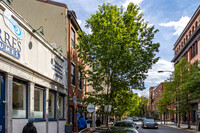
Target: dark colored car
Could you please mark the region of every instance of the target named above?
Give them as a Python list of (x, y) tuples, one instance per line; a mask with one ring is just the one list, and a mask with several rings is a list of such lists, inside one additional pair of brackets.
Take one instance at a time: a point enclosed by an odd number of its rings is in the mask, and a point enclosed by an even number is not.
[(133, 121), (139, 121), (140, 119), (138, 117), (134, 117)]
[(130, 121), (119, 121), (115, 123), (114, 123), (112, 127), (108, 127), (92, 128), (87, 128), (79, 132), (80, 133), (139, 133), (136, 129), (138, 128), (134, 122)]
[(136, 130), (140, 127), (136, 126), (138, 125), (136, 124), (131, 120), (123, 120), (121, 121), (117, 121), (116, 124), (115, 122), (111, 128), (113, 130), (117, 131), (117, 129), (123, 129), (125, 132), (125, 130), (129, 130), (133, 132), (134, 133), (140, 133)]
[(146, 120), (142, 121), (142, 123), (141, 127), (144, 128), (153, 128), (158, 129), (158, 125), (156, 121), (153, 119), (144, 119)]
[(143, 117), (142, 116), (141, 121), (143, 121), (148, 118), (145, 117)]

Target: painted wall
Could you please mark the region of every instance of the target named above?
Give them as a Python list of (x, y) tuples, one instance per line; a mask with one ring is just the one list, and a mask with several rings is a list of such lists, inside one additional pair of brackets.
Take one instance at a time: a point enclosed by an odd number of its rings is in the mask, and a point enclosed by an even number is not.
[[(64, 62), (64, 58), (58, 56), (51, 50), (37, 39), (31, 34), (24, 29), (24, 27), (20, 27), (23, 34), (23, 39), (19, 39), (10, 29), (6, 24), (5, 26), (5, 19), (7, 18), (2, 16), (4, 15), (0, 15), (0, 45), (0, 54), (12, 59), (14, 61), (18, 63), (19, 63), (25, 67), (29, 68), (34, 71), (43, 75), (44, 76), (62, 84), (66, 86), (66, 62)], [(15, 54), (11, 55), (1, 49), (7, 48), (14, 49), (10, 53), (14, 52), (18, 53), (17, 56)], [(3, 14), (6, 12), (1, 10), (0, 13)], [(11, 16), (14, 16), (11, 11)], [(32, 47), (31, 44), (29, 44), (32, 43)]]
[[(50, 133), (57, 133), (57, 122), (49, 122), (48, 125), (49, 123), (48, 127), (49, 129), (48, 128), (49, 132)], [(56, 125), (56, 126), (55, 127), (55, 125)]]
[(65, 133), (65, 127), (66, 121), (59, 121), (59, 133)]
[(27, 124), (28, 120), (26, 119), (13, 119), (13, 133), (22, 133), (23, 127)]
[[(46, 122), (35, 122), (34, 124), (36, 128), (38, 133), (46, 133)], [(53, 126), (56, 127), (56, 125)], [(55, 133), (56, 133), (56, 132), (55, 131)]]
[(63, 54), (67, 59), (67, 51), (66, 53), (67, 47), (67, 29), (65, 28), (67, 24), (66, 19), (67, 12), (67, 8), (62, 7), (55, 5), (42, 2), (35, 0), (16, 0), (18, 1), (13, 1), (11, 5), (15, 10), (17, 12), (31, 25), (36, 29), (43, 25), (44, 29), (44, 34), (45, 32), (44, 38), (50, 43), (56, 43), (57, 47), (62, 46), (63, 53), (60, 54)]

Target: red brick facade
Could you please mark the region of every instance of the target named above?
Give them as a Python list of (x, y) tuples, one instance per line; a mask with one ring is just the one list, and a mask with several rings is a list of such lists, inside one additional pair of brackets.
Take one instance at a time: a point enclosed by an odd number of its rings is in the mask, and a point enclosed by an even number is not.
[[(174, 45), (174, 57), (172, 60), (176, 65), (182, 57), (186, 57), (187, 61), (191, 63), (191, 64), (195, 64), (196, 62), (200, 60), (200, 39), (200, 5), (188, 23), (183, 31)], [(193, 123), (197, 122), (196, 121), (196, 110), (200, 110), (200, 102), (198, 101), (194, 101), (196, 102), (191, 102), (192, 108), (190, 121)], [(181, 119), (181, 122), (187, 122), (187, 116), (185, 115), (183, 115)]]

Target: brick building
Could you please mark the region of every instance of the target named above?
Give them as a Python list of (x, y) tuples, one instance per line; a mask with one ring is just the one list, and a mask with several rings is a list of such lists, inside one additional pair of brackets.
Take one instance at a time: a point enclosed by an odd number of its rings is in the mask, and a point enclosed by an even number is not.
[[(173, 47), (174, 53), (174, 57), (172, 60), (176, 65), (182, 57), (186, 57), (187, 61), (191, 63), (191, 64), (195, 64), (196, 62), (200, 60), (200, 54), (199, 50), (200, 40), (200, 6), (199, 6), (193, 15), (188, 23), (179, 37), (174, 45), (174, 49)], [(200, 101), (195, 101), (191, 103), (192, 107), (191, 118), (191, 122), (195, 123), (196, 121), (196, 110), (200, 110)], [(182, 121), (187, 121), (187, 116), (183, 116), (182, 119)]]
[[(155, 117), (154, 116), (158, 118), (159, 119), (161, 119), (161, 117), (157, 106), (159, 105), (157, 103), (158, 101), (162, 96), (164, 89), (164, 87), (165, 83), (160, 83), (158, 86), (154, 87), (150, 87), (149, 90), (149, 108), (148, 106), (149, 112), (151, 117)], [(166, 109), (166, 120), (170, 120), (172, 117), (173, 116), (169, 114), (167, 110), (171, 107), (169, 106), (167, 106)], [(165, 116), (162, 116), (162, 120), (164, 117)]]

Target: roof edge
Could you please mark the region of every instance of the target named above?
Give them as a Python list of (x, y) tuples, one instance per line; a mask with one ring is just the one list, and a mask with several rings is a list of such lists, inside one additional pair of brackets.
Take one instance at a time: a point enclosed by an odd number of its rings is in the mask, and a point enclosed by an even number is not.
[(174, 48), (172, 49), (176, 49), (175, 48), (179, 43), (185, 34), (188, 30), (192, 24), (194, 20), (195, 16), (196, 18), (198, 14), (199, 11), (200, 13), (200, 5), (199, 5), (195, 12), (192, 16), (187, 24), (183, 30), (174, 44)]
[(50, 0), (37, 0), (37, 1), (46, 3), (58, 6), (66, 8), (68, 8), (67, 4), (62, 3)]

